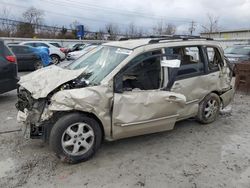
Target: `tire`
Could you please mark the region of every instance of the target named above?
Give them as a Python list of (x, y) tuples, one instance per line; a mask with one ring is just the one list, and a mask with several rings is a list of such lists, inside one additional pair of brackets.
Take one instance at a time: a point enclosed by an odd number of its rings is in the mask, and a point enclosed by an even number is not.
[(57, 55), (51, 55), (50, 57), (52, 61), (52, 63), (56, 65), (57, 64), (60, 62), (60, 57)]
[(218, 117), (221, 105), (221, 101), (218, 95), (214, 93), (211, 93), (205, 97), (199, 105), (199, 108), (197, 118), (198, 121), (203, 124), (208, 124), (214, 122), (217, 118)]
[(41, 61), (38, 61), (34, 63), (34, 70), (37, 70), (43, 68), (43, 65)]
[(51, 148), (61, 160), (61, 161), (73, 164), (81, 162), (86, 161), (92, 157), (99, 148), (101, 144), (102, 140), (102, 131), (99, 124), (96, 120), (85, 115), (80, 113), (72, 113), (64, 116), (57, 120), (52, 129), (50, 135), (49, 140), (49, 144)]

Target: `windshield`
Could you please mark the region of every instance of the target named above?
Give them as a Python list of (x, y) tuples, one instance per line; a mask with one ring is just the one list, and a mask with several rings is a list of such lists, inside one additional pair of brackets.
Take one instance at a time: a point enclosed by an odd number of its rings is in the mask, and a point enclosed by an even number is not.
[(250, 55), (250, 45), (249, 47), (247, 46), (242, 47), (244, 46), (238, 46), (236, 47), (229, 47), (224, 50), (225, 54), (233, 54), (246, 55)]
[(85, 75), (85, 79), (86, 79), (90, 82), (97, 84), (101, 82), (107, 75), (129, 55), (132, 51), (130, 50), (107, 46), (99, 46), (90, 52), (82, 56), (78, 59), (68, 66), (68, 68), (73, 70), (78, 69), (84, 69)]

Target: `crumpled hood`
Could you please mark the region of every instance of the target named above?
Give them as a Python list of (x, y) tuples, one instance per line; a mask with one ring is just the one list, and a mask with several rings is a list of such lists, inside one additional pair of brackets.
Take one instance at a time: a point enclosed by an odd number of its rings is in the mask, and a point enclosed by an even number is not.
[(26, 89), (30, 92), (31, 92), (33, 98), (37, 99), (41, 98), (45, 98), (49, 93), (59, 86), (80, 76), (84, 71), (83, 69), (73, 70), (64, 69), (54, 65), (47, 67), (38, 70), (26, 75), (21, 77), (20, 81), (17, 83)]

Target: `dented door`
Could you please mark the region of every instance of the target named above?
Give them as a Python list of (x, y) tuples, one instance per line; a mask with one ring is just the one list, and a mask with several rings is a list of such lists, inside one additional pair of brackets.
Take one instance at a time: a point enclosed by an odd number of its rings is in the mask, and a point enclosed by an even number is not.
[(112, 122), (112, 126), (113, 136), (115, 139), (133, 136), (173, 129), (175, 123), (178, 116), (179, 116), (178, 111), (185, 105), (186, 101), (185, 96), (183, 95), (171, 92), (158, 90), (149, 90), (145, 91), (139, 90), (135, 90), (133, 91), (128, 91), (121, 93), (115, 93), (114, 96), (113, 107)]

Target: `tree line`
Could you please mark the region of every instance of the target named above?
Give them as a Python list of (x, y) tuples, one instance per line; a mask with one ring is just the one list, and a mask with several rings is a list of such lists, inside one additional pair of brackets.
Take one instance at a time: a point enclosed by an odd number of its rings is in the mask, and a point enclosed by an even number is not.
[[(77, 39), (77, 33), (76, 26), (81, 24), (77, 21), (73, 21), (68, 27), (48, 26), (44, 24), (45, 13), (41, 10), (34, 7), (30, 7), (22, 13), (22, 15), (19, 21), (13, 20), (11, 18), (10, 11), (6, 8), (3, 9), (2, 14), (0, 14), (0, 37), (13, 37), (36, 38), (47, 38), (70, 39)], [(110, 23), (107, 24), (102, 28), (94, 32), (89, 30), (85, 24), (85, 39), (112, 40), (116, 40), (122, 37), (126, 37), (131, 38), (141, 37), (147, 35), (171, 35), (176, 34), (177, 30), (177, 26), (171, 23), (166, 23), (163, 21), (159, 21), (153, 26), (151, 34), (141, 28), (137, 26), (133, 23), (130, 23), (125, 29), (121, 30), (118, 24)], [(213, 32), (219, 30), (218, 23), (218, 18), (208, 14), (208, 23), (202, 26), (204, 32)], [(191, 21), (187, 32), (192, 35), (195, 30), (197, 26), (194, 21)]]

